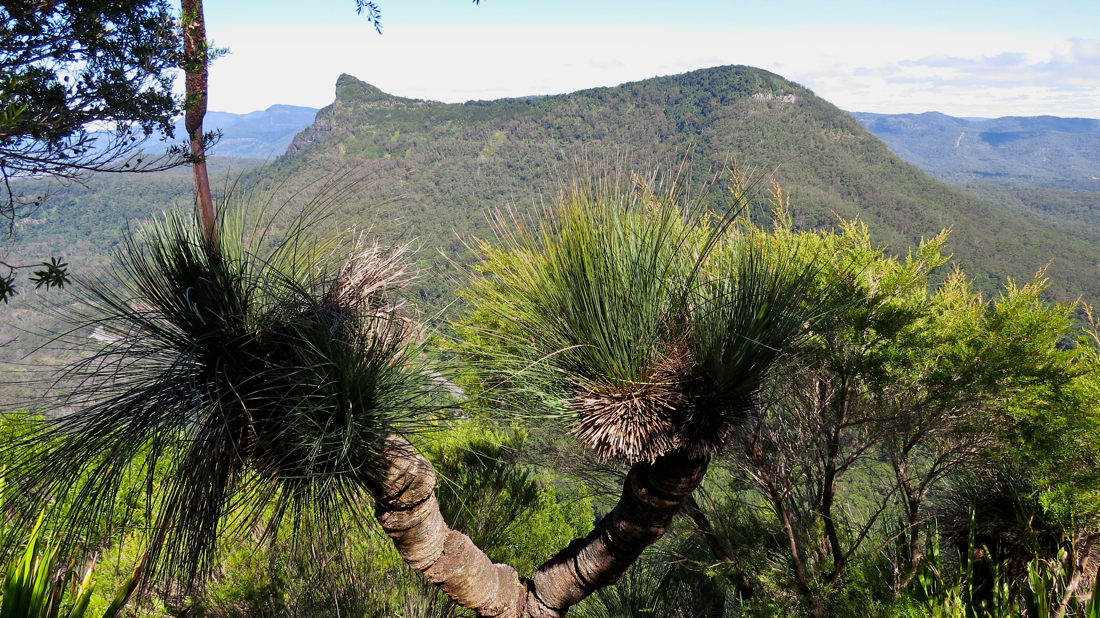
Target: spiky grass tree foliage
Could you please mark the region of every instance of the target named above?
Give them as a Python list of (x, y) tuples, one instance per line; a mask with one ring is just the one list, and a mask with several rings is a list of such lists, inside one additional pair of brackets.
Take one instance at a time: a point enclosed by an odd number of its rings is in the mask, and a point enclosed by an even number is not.
[[(777, 242), (749, 227), (737, 230), (731, 217), (704, 216), (697, 204), (685, 200), (674, 179), (664, 184), (635, 177), (629, 186), (605, 175), (592, 182), (573, 181), (532, 231), (502, 220), (497, 225), (498, 245), (481, 244), (481, 270), (465, 295), (471, 306), (458, 331), (463, 340), (458, 349), (470, 360), (485, 386), (478, 394), (499, 409), (560, 424), (600, 457), (631, 464), (618, 505), (585, 538), (576, 540), (539, 568), (529, 586), (525, 616), (559, 616), (593, 591), (615, 583), (648, 546), (661, 537), (677, 511), (705, 475), (710, 457), (730, 438), (776, 360), (812, 328), (824, 299), (809, 297), (818, 261), (789, 243)], [(744, 208), (744, 194), (737, 191), (732, 213)]]
[(570, 422), (577, 439), (600, 455), (629, 463), (652, 459), (676, 447), (681, 393), (678, 383), (688, 360), (687, 331), (681, 318), (687, 299), (683, 283), (690, 276), (698, 229), (685, 223), (673, 190), (662, 194), (639, 181), (636, 192), (609, 177), (569, 184), (535, 231), (497, 220), (498, 247), (482, 243), (480, 275), (465, 294), (473, 309), (463, 324), (464, 350), (483, 374), (491, 396), (517, 403), (527, 414), (537, 411)]
[(720, 241), (701, 264), (702, 274), (689, 284), (691, 302), (689, 346), (692, 362), (683, 381), (688, 404), (681, 447), (696, 457), (713, 456), (733, 437), (733, 433), (758, 403), (759, 390), (772, 367), (813, 332), (813, 326), (826, 315), (834, 292), (829, 284), (820, 285), (821, 256), (797, 242), (764, 232), (758, 227), (737, 225)]
[[(1009, 459), (985, 467), (961, 472), (951, 478), (948, 488), (943, 491), (932, 511), (941, 537), (947, 545), (959, 551), (962, 556), (975, 551), (986, 556), (986, 562), (978, 566), (978, 577), (992, 577), (987, 564), (997, 564), (1005, 581), (1016, 582), (1026, 577), (1028, 565), (1035, 557), (1054, 558), (1067, 534), (1041, 505), (1033, 474), (1025, 467)], [(985, 589), (989, 587), (990, 581), (977, 582)]]
[(426, 408), (425, 394), (430, 382), (418, 366), (413, 322), (403, 315), (397, 292), (408, 277), (401, 250), (389, 251), (333, 237), (326, 241), (311, 234), (308, 214), (291, 222), (278, 240), (265, 225), (246, 227), (243, 213), (221, 218), (217, 242), (204, 241), (197, 218), (173, 215), (127, 239), (110, 274), (85, 287), (80, 336), (95, 328), (92, 353), (69, 367), (63, 381), (77, 384), (66, 404), (76, 411), (47, 422), (27, 438), (6, 447), (17, 464), (8, 470), (7, 505), (19, 505), (25, 514), (49, 499), (69, 501), (68, 524), (76, 536), (101, 524), (125, 475), (143, 474), (152, 489), (156, 477), (164, 480), (145, 506), (154, 513), (147, 558), (148, 574), (180, 577), (191, 583), (215, 562), (218, 536), (228, 529), (291, 514), (301, 523), (334, 522), (370, 503), (384, 473), (387, 435), (413, 430)]
[[(809, 320), (820, 312), (821, 300), (807, 297), (817, 272), (816, 258), (794, 245), (781, 243), (756, 229), (734, 225), (731, 219), (708, 216), (696, 205), (685, 200), (674, 179), (664, 184), (635, 177), (631, 187), (607, 178), (570, 184), (534, 231), (497, 220), (498, 245), (480, 244), (481, 269), (465, 295), (472, 308), (458, 329), (464, 338), (461, 348), (484, 380), (484, 395), (526, 413), (564, 422), (581, 444), (604, 458), (632, 464), (680, 450), (695, 458), (713, 456), (732, 435), (772, 363), (801, 336), (808, 333)], [(740, 211), (744, 198), (738, 194), (733, 213)]]

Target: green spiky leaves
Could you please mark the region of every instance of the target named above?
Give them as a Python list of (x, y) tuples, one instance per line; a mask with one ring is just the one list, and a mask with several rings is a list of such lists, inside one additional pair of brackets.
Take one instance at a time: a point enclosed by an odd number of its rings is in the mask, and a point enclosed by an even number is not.
[(401, 252), (308, 237), (303, 221), (294, 221), (280, 242), (244, 233), (243, 220), (223, 220), (216, 247), (202, 241), (197, 220), (170, 216), (126, 243), (111, 275), (86, 287), (83, 320), (94, 340), (93, 352), (70, 367), (65, 378), (78, 384), (67, 402), (75, 411), (47, 424), (8, 450), (19, 461), (19, 476), (12, 478), (8, 493), (28, 503), (63, 496), (73, 505), (68, 513), (73, 532), (95, 528), (127, 475), (142, 474), (160, 489), (147, 495), (153, 525), (149, 533), (149, 573), (164, 569), (191, 582), (214, 562), (219, 535), (229, 527), (276, 521), (288, 512), (298, 520), (339, 520), (353, 503), (358, 513), (377, 483), (387, 436), (414, 429), (428, 411), (430, 380), (419, 365), (415, 325), (402, 311), (397, 293), (407, 278)]
[[(627, 187), (605, 177), (591, 182), (576, 181), (565, 189), (534, 232), (498, 222), (499, 246), (482, 245), (480, 272), (466, 294), (472, 306), (460, 329), (463, 351), (485, 380), (485, 397), (501, 400), (513, 409), (532, 411), (566, 422), (579, 441), (602, 457), (632, 464), (681, 449), (696, 457), (714, 454), (728, 441), (774, 361), (809, 330), (822, 305), (809, 297), (818, 261), (795, 245), (774, 242), (756, 228), (734, 226), (732, 217), (706, 216), (699, 204), (685, 199), (675, 179), (663, 184), (636, 178)], [(745, 204), (739, 193), (730, 212), (738, 213)]]

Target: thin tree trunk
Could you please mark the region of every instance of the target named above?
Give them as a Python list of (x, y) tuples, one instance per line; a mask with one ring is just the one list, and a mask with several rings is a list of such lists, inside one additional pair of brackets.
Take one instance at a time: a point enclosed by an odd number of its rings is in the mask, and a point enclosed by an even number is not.
[(782, 495), (774, 487), (767, 487), (773, 507), (787, 538), (790, 552), (795, 579), (795, 584), (803, 598), (810, 603), (812, 616), (823, 616), (824, 612), (823, 600), (814, 592), (809, 583), (809, 576), (803, 562), (796, 532), (790, 516), (785, 507)]
[(753, 476), (766, 493), (768, 501), (776, 515), (787, 539), (795, 585), (803, 599), (810, 604), (812, 615), (817, 616), (823, 614), (823, 602), (810, 586), (808, 573), (803, 560), (801, 549), (794, 523), (787, 509), (785, 492), (779, 488), (777, 482), (771, 473), (759, 442), (760, 436), (756, 435), (752, 441), (745, 443), (745, 458), (753, 468)]
[(704, 476), (709, 462), (704, 459), (691, 459), (680, 453), (668, 454), (651, 463), (635, 464), (628, 473), (619, 503), (585, 538), (577, 539), (540, 567), (531, 581), (520, 581), (511, 565), (495, 564), (463, 534), (449, 529), (441, 517), (434, 493), (435, 478), (429, 463), (401, 438), (391, 438), (390, 465), (376, 508), (376, 516), (406, 562), (461, 605), (485, 617), (518, 618), (558, 618), (566, 615), (567, 609), (600, 588), (614, 584), (645, 549), (661, 537), (684, 502)]
[(844, 425), (847, 419), (847, 410), (851, 395), (845, 379), (839, 392), (843, 394), (843, 400), (835, 404), (835, 410), (832, 421), (834, 425), (828, 437), (827, 452), (818, 513), (821, 518), (832, 556), (834, 569), (825, 577), (827, 585), (835, 585), (839, 582), (845, 568), (847, 559), (846, 554), (841, 545), (839, 535), (833, 513), (838, 477), (837, 462), (839, 455)]
[(1074, 543), (1075, 556), (1075, 570), (1065, 588), (1064, 594), (1052, 612), (1052, 618), (1064, 618), (1071, 600), (1075, 594), (1088, 568), (1092, 553), (1093, 546), (1097, 539), (1097, 535), (1088, 535), (1082, 542)]
[(910, 560), (897, 588), (898, 593), (908, 587), (918, 573), (923, 557), (923, 549), (920, 542), (920, 521), (919, 516), (921, 497), (919, 489), (913, 487), (908, 471), (908, 454), (906, 453), (898, 462), (895, 467), (896, 474), (905, 496), (906, 504), (907, 530), (907, 537), (910, 554)]
[(184, 45), (185, 93), (185, 128), (188, 134), (200, 217), (206, 242), (212, 244), (217, 240), (214, 206), (208, 176), (203, 138), (203, 120), (207, 109), (208, 65), (209, 61), (202, 0), (182, 0), (182, 10)]
[[(732, 558), (720, 542), (709, 519), (692, 494), (685, 501), (685, 512), (691, 519), (693, 523), (706, 542), (709, 550), (715, 560), (736, 566)], [(744, 572), (738, 571), (731, 575), (739, 595), (744, 599), (751, 598), (754, 593), (752, 583)]]

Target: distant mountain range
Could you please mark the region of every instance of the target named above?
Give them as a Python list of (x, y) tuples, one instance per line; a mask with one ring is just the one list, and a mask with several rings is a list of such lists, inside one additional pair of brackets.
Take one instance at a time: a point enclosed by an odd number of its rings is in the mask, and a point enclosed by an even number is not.
[(883, 140), (897, 155), (938, 179), (952, 183), (980, 182), (1018, 187), (1034, 187), (1084, 191), (1100, 191), (1100, 120), (1046, 116), (987, 119), (957, 118), (934, 112), (919, 114), (889, 114), (851, 113), (855, 118), (873, 134)]
[[(208, 112), (204, 121), (205, 130), (222, 129), (223, 137), (211, 151), (214, 156), (267, 159), (282, 155), (297, 134), (312, 123), (318, 110), (313, 108), (284, 105), (274, 105), (264, 110), (240, 115), (222, 112)], [(177, 135), (186, 135), (181, 123), (177, 130)]]
[[(208, 111), (204, 119), (204, 131), (222, 130), (222, 137), (210, 152), (211, 156), (260, 159), (269, 159), (284, 154), (296, 134), (312, 124), (318, 110), (313, 108), (285, 105), (273, 105), (265, 110), (242, 114)], [(145, 145), (147, 151), (160, 153), (166, 148), (158, 135), (153, 135)], [(184, 142), (187, 136), (182, 117), (176, 124), (174, 142)]]

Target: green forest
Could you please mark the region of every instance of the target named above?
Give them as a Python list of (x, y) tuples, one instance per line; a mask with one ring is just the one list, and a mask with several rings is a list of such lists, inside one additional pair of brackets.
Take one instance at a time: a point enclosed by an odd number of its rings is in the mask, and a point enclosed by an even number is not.
[[(208, 61), (201, 2), (186, 0), (178, 21), (159, 0), (143, 0), (138, 10), (101, 7), (130, 45), (101, 50), (150, 73), (148, 109), (109, 104), (120, 127), (156, 129), (168, 110), (184, 112), (188, 149), (161, 172), (122, 173), (89, 155), (85, 118), (61, 119), (55, 75), (33, 64), (19, 80), (0, 81), (0, 149), (32, 171), (5, 178), (13, 249), (6, 254), (0, 356), (5, 376), (0, 447), (0, 618), (489, 617), (690, 618), (841, 617), (1100, 618), (1100, 349), (1099, 222), (1095, 192), (972, 183), (949, 187), (901, 160), (852, 117), (795, 83), (758, 68), (726, 66), (561, 95), (448, 104), (392, 96), (347, 74), (338, 78), (334, 102), (274, 162), (221, 158), (201, 123)], [(33, 43), (55, 27), (2, 9), (3, 27)], [(158, 91), (156, 61), (181, 67), (189, 78), (185, 98)], [(82, 85), (98, 84), (93, 53)], [(360, 2), (376, 27), (378, 7)]]
[[(1049, 301), (1050, 280), (1040, 274), (987, 295), (958, 266), (943, 276), (949, 231), (927, 239), (902, 257), (885, 251), (858, 219), (824, 230), (796, 226), (794, 201), (777, 182), (762, 192), (749, 176), (730, 170), (709, 189), (739, 206), (724, 215), (676, 184), (688, 175), (674, 168), (649, 173), (578, 163), (578, 171), (536, 218), (514, 219), (502, 211), (490, 223), (494, 236), (476, 244), (447, 329), (422, 330), (411, 321), (418, 315), (409, 254), (351, 238), (331, 239), (323, 222), (302, 229), (262, 204), (228, 201), (223, 216), (224, 264), (173, 247), (198, 233), (186, 207), (124, 241), (108, 274), (83, 291), (80, 319), (105, 331), (67, 371), (76, 386), (62, 398), (75, 411), (45, 427), (28, 412), (5, 416), (5, 468), (23, 470), (4, 490), (22, 514), (7, 525), (29, 530), (40, 513), (41, 553), (82, 551), (71, 575), (94, 574), (88, 611), (99, 611), (147, 574), (128, 610), (142, 616), (282, 616), (287, 615), (472, 616), (407, 566), (369, 477), (361, 486), (318, 480), (340, 478), (346, 431), (355, 430), (369, 460), (372, 440), (403, 434), (434, 473), (434, 494), (443, 522), (521, 578), (537, 577), (541, 564), (618, 512), (623, 483), (689, 443), (705, 467), (648, 548), (610, 586), (595, 591), (569, 612), (581, 616), (927, 616), (1095, 615), (1089, 594), (1094, 584), (1098, 505), (1100, 333), (1088, 307)], [(234, 397), (249, 397), (252, 416), (270, 414), (248, 455), (178, 478), (212, 427), (170, 420), (195, 414), (187, 401), (188, 379), (156, 359), (200, 344), (209, 328), (223, 341), (234, 324), (183, 322), (191, 309), (172, 300), (187, 271), (163, 269), (182, 260), (241, 273), (247, 320), (277, 321), (236, 337), (282, 332), (284, 293), (331, 296), (348, 274), (370, 291), (363, 330), (376, 336), (352, 340), (367, 360), (333, 374), (340, 354), (271, 364), (260, 385), (233, 386)], [(335, 405), (373, 411), (341, 431), (310, 431)], [(220, 496), (181, 499), (234, 461), (242, 467)], [(158, 536), (167, 519), (192, 508), (213, 509), (203, 528), (175, 527)], [(276, 456), (258, 446), (269, 439), (294, 450), (306, 439), (312, 455)], [(102, 424), (99, 450), (75, 440), (75, 427)], [(217, 303), (202, 286), (217, 280), (212, 272), (190, 284), (192, 302)], [(344, 380), (374, 384), (343, 405)], [(142, 423), (117, 425), (122, 410)], [(146, 360), (122, 365), (140, 347)], [(283, 412), (290, 396), (306, 398)]]

